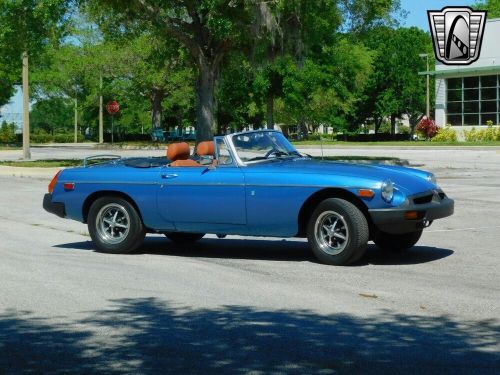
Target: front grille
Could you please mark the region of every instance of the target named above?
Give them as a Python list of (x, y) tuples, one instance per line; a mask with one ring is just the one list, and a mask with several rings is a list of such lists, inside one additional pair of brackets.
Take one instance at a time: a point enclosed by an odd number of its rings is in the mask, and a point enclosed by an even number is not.
[(431, 202), (433, 197), (433, 194), (428, 194), (430, 195), (421, 196), (423, 197), (418, 197), (413, 199), (414, 204), (423, 204)]

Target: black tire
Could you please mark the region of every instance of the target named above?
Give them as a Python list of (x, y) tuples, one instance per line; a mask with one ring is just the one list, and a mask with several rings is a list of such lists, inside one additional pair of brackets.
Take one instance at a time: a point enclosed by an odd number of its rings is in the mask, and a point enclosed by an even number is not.
[(203, 238), (205, 234), (203, 233), (195, 233), (173, 232), (168, 232), (164, 234), (167, 238), (173, 242), (178, 243), (192, 243), (197, 241)]
[[(364, 254), (366, 250), (369, 237), (369, 227), (365, 216), (356, 206), (345, 200), (338, 198), (330, 198), (320, 203), (311, 216), (307, 229), (307, 238), (314, 255), (323, 263), (331, 265), (348, 265), (360, 259)], [(336, 236), (344, 236), (344, 240)], [(326, 229), (329, 225), (330, 223), (330, 228)]]
[(419, 231), (401, 234), (392, 234), (384, 232), (379, 232), (375, 235), (374, 242), (379, 248), (383, 250), (395, 252), (399, 252), (404, 251), (413, 247), (419, 240), (424, 230), (419, 230)]
[(141, 245), (145, 236), (145, 230), (141, 219), (137, 211), (134, 206), (124, 199), (119, 197), (108, 196), (99, 198), (91, 205), (88, 216), (88, 227), (90, 235), (98, 251), (106, 253), (119, 254), (131, 253)]

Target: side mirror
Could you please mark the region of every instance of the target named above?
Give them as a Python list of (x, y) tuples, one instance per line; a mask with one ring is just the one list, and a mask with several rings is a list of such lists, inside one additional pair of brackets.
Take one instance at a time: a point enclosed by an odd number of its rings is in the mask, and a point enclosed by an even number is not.
[(210, 170), (215, 170), (217, 167), (218, 163), (217, 159), (214, 158), (212, 161), (212, 162), (208, 168)]

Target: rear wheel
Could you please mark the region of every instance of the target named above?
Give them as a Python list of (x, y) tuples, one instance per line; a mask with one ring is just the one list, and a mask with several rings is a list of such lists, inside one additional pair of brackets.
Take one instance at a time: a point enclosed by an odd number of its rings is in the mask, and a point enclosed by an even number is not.
[(170, 240), (177, 243), (190, 243), (195, 242), (203, 238), (205, 234), (203, 233), (194, 233), (174, 232), (169, 232), (164, 235)]
[(332, 265), (348, 265), (360, 259), (365, 253), (369, 236), (369, 230), (367, 221), (363, 213), (353, 204), (345, 200), (337, 198), (331, 198), (320, 203), (311, 216), (307, 229), (308, 241), (314, 254), (321, 262)]
[(136, 209), (125, 199), (117, 197), (103, 197), (97, 199), (90, 207), (88, 218), (88, 227), (90, 235), (97, 249), (102, 252), (109, 253), (130, 253), (137, 249), (142, 243), (145, 236), (145, 230), (140, 217)]
[(392, 234), (384, 232), (378, 232), (373, 240), (376, 245), (383, 250), (391, 251), (396, 252), (400, 252), (408, 249), (414, 246), (419, 240), (424, 230), (419, 230), (419, 231), (401, 234)]

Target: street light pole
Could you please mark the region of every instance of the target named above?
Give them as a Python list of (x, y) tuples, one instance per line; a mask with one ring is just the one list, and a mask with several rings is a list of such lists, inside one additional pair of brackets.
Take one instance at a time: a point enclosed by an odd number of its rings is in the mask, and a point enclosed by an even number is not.
[(103, 92), (102, 94), (103, 86), (103, 81), (102, 72), (100, 73), (99, 84), (99, 91), (100, 89), (99, 98), (99, 123), (98, 127), (99, 127), (98, 131), (99, 135), (99, 142), (101, 145), (104, 141), (104, 134), (103, 127), (104, 129), (103, 112)]
[[(426, 78), (426, 115), (429, 120), (430, 117), (430, 77), (429, 73), (427, 73)], [(427, 68), (427, 72), (429, 72), (429, 57), (427, 53), (426, 62)]]
[(76, 91), (75, 90), (74, 109), (74, 143), (77, 143), (78, 141), (78, 103)]
[(422, 58), (426, 58), (426, 115), (429, 120), (430, 116), (430, 84), (429, 63), (429, 54), (425, 53), (426, 54), (420, 54), (418, 55)]

